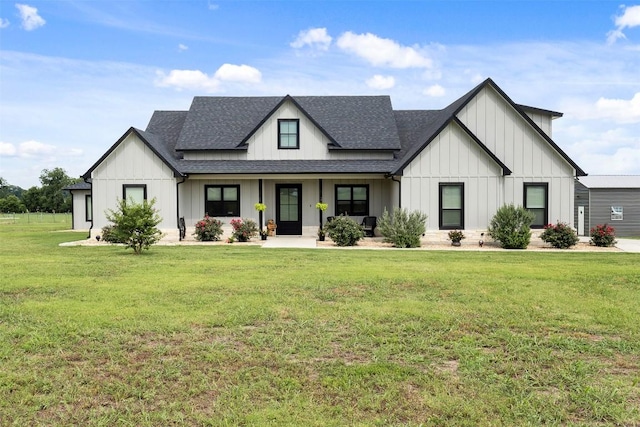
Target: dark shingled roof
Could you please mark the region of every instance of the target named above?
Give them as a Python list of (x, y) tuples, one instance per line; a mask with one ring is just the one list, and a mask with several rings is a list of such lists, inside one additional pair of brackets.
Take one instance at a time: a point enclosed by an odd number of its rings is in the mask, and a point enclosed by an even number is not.
[(91, 190), (91, 184), (84, 181), (80, 181), (80, 182), (75, 183), (67, 186), (62, 189), (71, 191), (78, 190)]
[(294, 97), (285, 97), (195, 97), (186, 118), (175, 148), (179, 150), (225, 150), (246, 149), (245, 143), (271, 115), (279, 107), (286, 101), (291, 101), (319, 128), (323, 131), (332, 144), (331, 148), (381, 150), (400, 150), (400, 143), (397, 133), (390, 98), (386, 96), (310, 96)]
[[(145, 131), (132, 128), (83, 176), (87, 179), (92, 172), (129, 133), (133, 132), (172, 168), (176, 176), (191, 174), (356, 173), (379, 173), (399, 175), (408, 164), (447, 126), (453, 122), (458, 126), (501, 167), (505, 175), (511, 174), (509, 168), (476, 137), (456, 116), (484, 87), (492, 87), (575, 169), (578, 176), (586, 175), (526, 114), (525, 110), (557, 116), (561, 113), (515, 104), (490, 78), (483, 82), (442, 110), (393, 111), (389, 96), (316, 96), (254, 97), (195, 97), (189, 111), (155, 111)], [(290, 102), (322, 132), (329, 141), (329, 150), (381, 150), (394, 152), (394, 160), (242, 160), (226, 161), (184, 160), (181, 152), (201, 150), (246, 150), (248, 141), (284, 102)]]
[(389, 173), (396, 161), (390, 160), (256, 160), (252, 161), (238, 160), (181, 160), (181, 170), (187, 174), (259, 174), (290, 173), (303, 174), (312, 173), (316, 174), (329, 173), (333, 174), (338, 173)]

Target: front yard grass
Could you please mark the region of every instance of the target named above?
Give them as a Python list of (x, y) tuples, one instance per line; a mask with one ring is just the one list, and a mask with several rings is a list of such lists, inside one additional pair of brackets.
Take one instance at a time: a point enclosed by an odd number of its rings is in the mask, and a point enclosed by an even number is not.
[(120, 247), (59, 247), (57, 243), (85, 238), (86, 233), (53, 232), (60, 224), (24, 226), (0, 224), (0, 425), (137, 425), (319, 425), (640, 425), (640, 275), (638, 254), (368, 250), (309, 250), (267, 249), (239, 245), (156, 247), (138, 257)]

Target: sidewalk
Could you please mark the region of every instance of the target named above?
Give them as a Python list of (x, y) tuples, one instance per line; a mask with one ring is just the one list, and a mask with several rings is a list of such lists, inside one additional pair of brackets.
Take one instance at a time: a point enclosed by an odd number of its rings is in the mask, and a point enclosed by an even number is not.
[(625, 252), (640, 253), (640, 239), (632, 239), (616, 238), (617, 242), (615, 246), (621, 250)]
[(291, 236), (277, 236), (273, 237), (269, 237), (262, 245), (263, 248), (316, 248), (316, 241), (315, 237)]

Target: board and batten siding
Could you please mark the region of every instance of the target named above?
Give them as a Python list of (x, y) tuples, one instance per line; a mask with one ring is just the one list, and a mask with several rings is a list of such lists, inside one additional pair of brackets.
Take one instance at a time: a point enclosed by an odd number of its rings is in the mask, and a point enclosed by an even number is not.
[(565, 222), (573, 226), (574, 222), (574, 184), (575, 170), (504, 98), (491, 87), (485, 86), (456, 116), (512, 171), (512, 175), (504, 177), (504, 204), (524, 205), (524, 184), (533, 182), (548, 183), (549, 198), (548, 215), (548, 222)]
[(464, 183), (464, 219), (465, 229), (484, 230), (497, 209), (503, 204), (503, 182), (502, 170), (456, 123), (451, 123), (404, 169), (402, 179), (402, 207), (410, 211), (418, 210), (428, 214), (427, 229), (436, 231), (439, 227), (439, 183)]
[[(640, 189), (600, 188), (590, 188), (589, 224), (590, 228), (600, 224), (607, 224), (615, 228), (616, 236), (623, 237), (640, 237)], [(611, 220), (611, 206), (619, 206), (623, 208), (623, 220)]]
[[(381, 160), (393, 160), (393, 153), (385, 151), (364, 151), (360, 150), (356, 152), (335, 150), (329, 152), (328, 145), (330, 141), (292, 102), (287, 101), (266, 120), (264, 124), (247, 140), (248, 150), (184, 152), (184, 160), (352, 160), (356, 159)], [(278, 119), (299, 119), (299, 149), (278, 149)]]
[(581, 235), (588, 236), (590, 231), (589, 219), (590, 211), (589, 193), (589, 189), (579, 182), (575, 182), (575, 193), (574, 222), (576, 229), (579, 223), (578, 216), (578, 210), (579, 206), (584, 206), (584, 230), (578, 230), (578, 234)]
[(73, 220), (72, 229), (77, 230), (90, 230), (92, 222), (86, 220), (86, 196), (91, 194), (91, 190), (71, 190), (72, 200), (72, 216)]
[(117, 209), (118, 201), (122, 199), (124, 184), (146, 184), (148, 202), (155, 198), (156, 202), (154, 206), (162, 220), (158, 228), (164, 230), (177, 230), (176, 203), (176, 180), (171, 169), (144, 143), (135, 134), (131, 133), (94, 169), (91, 175), (91, 180), (93, 191), (93, 210), (94, 222), (91, 235), (100, 234), (101, 228), (109, 223), (106, 218), (105, 211)]

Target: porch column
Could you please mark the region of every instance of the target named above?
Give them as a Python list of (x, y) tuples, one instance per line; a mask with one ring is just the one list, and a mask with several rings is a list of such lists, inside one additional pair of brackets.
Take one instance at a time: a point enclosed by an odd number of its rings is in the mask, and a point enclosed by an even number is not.
[[(321, 179), (318, 180), (319, 184), (319, 202), (323, 202), (322, 190), (323, 186), (323, 180)], [(320, 229), (322, 229), (323, 225), (323, 219), (322, 215), (323, 211), (319, 209), (318, 208), (319, 214), (319, 219)]]
[[(263, 180), (259, 178), (259, 203), (263, 203)], [(263, 211), (259, 211), (259, 229), (261, 233), (263, 229)]]

